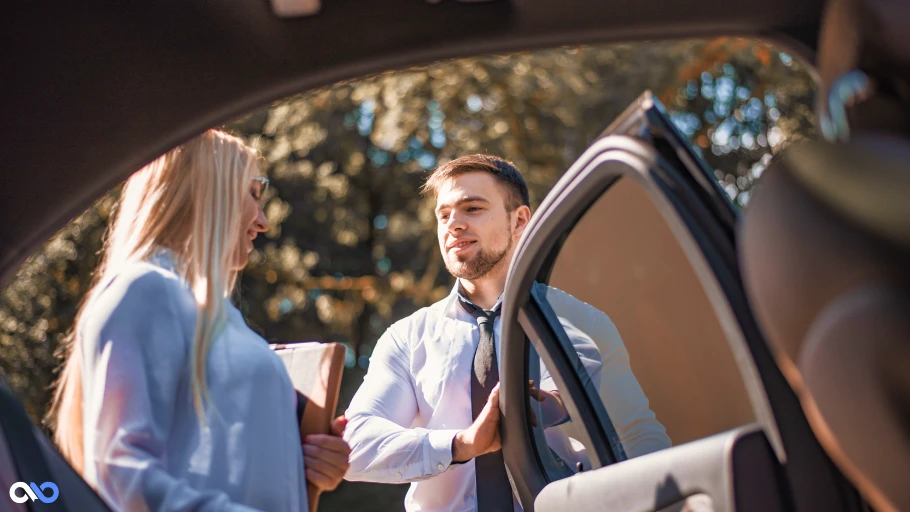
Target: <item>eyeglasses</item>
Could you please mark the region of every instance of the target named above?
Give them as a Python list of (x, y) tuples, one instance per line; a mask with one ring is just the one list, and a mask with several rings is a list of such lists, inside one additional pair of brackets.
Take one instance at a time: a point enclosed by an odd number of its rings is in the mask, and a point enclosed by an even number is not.
[(264, 207), (265, 203), (266, 193), (268, 191), (270, 180), (265, 177), (254, 177), (253, 181), (260, 183), (259, 204), (260, 207)]

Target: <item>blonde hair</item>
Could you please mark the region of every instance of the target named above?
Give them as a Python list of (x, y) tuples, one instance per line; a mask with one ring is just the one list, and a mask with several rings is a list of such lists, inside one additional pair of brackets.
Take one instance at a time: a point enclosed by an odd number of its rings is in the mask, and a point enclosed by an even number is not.
[(179, 271), (194, 294), (197, 305), (197, 320), (190, 361), (193, 402), (199, 419), (204, 423), (203, 404), (209, 399), (205, 376), (205, 361), (211, 344), (225, 324), (224, 300), (236, 282), (237, 272), (233, 268), (233, 259), (240, 232), (240, 213), (247, 183), (253, 178), (257, 154), (240, 139), (217, 130), (210, 130), (163, 155), (132, 175), (123, 186), (119, 203), (110, 225), (100, 264), (94, 275), (94, 283), (84, 298), (64, 346), (67, 354), (55, 391), (48, 418), (54, 427), (54, 438), (61, 452), (80, 474), (84, 470), (83, 426), (82, 351), (79, 332), (86, 309), (100, 289), (99, 285), (118, 274), (124, 266), (149, 258), (162, 248), (171, 249), (178, 263)]

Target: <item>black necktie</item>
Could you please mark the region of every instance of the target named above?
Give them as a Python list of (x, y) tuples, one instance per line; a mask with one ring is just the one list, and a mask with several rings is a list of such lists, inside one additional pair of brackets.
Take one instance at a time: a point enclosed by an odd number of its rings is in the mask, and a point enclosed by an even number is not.
[[(464, 310), (474, 317), (479, 327), (480, 339), (474, 357), (471, 378), (472, 413), (475, 421), (487, 402), (491, 392), (499, 381), (498, 367), (494, 341), (494, 321), (499, 312), (498, 306), (488, 311), (482, 309), (470, 302), (459, 298), (459, 302)], [(478, 512), (511, 512), (513, 508), (511, 487), (506, 471), (502, 451), (498, 450), (475, 458), (476, 480)]]

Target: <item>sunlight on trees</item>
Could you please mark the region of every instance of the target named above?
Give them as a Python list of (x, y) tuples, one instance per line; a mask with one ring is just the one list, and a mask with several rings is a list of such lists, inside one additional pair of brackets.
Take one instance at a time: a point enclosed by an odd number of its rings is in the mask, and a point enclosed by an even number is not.
[[(631, 101), (650, 88), (672, 112), (672, 119), (716, 171), (716, 176), (736, 203), (746, 207), (753, 183), (775, 154), (792, 141), (815, 134), (811, 108), (814, 84), (801, 64), (773, 47), (752, 41), (725, 38), (709, 41), (678, 41), (569, 48), (450, 61), (354, 80), (289, 98), (226, 125), (262, 152), (262, 168), (272, 181), (265, 209), (272, 227), (259, 241), (241, 278), (236, 300), (252, 326), (271, 342), (316, 340), (342, 342), (350, 350), (341, 407), (359, 384), (378, 336), (394, 321), (447, 295), (452, 283), (439, 256), (431, 204), (417, 193), (428, 172), (444, 161), (472, 152), (494, 153), (511, 159), (525, 174), (535, 206), (569, 165)], [(89, 285), (107, 220), (116, 197), (116, 190), (65, 227), (23, 266), (0, 300), (0, 370), (37, 420), (48, 403), (55, 349), (70, 326), (80, 298)]]

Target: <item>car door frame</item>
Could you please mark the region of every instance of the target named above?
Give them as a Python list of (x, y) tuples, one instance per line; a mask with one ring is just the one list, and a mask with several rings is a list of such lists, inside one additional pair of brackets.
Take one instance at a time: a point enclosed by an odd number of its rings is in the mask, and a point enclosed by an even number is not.
[[(737, 211), (704, 164), (671, 123), (663, 106), (647, 92), (623, 113), (565, 174), (544, 201), (520, 241), (511, 265), (503, 301), (501, 384), (504, 453), (515, 493), (527, 510), (533, 508), (533, 499), (550, 483), (535, 450), (535, 438), (529, 423), (526, 385), (528, 352), (531, 345), (544, 361), (563, 393), (569, 413), (584, 424), (584, 443), (595, 451), (589, 456), (595, 469), (615, 461), (609, 450), (610, 426), (602, 427), (607, 415), (593, 388), (571, 377), (578, 358), (566, 345), (532, 293), (533, 281), (546, 282), (562, 243), (585, 212), (620, 176), (636, 180), (645, 190), (679, 242), (702, 283), (731, 345), (758, 424), (766, 435), (785, 476), (785, 485), (796, 510), (834, 510), (833, 503), (841, 510), (859, 510), (855, 492), (829, 460), (810, 429), (795, 394), (782, 375), (752, 316), (739, 273), (735, 241)], [(819, 491), (835, 495), (829, 501), (813, 498)]]
[[(71, 512), (76, 511), (109, 512), (111, 510), (94, 488), (89, 485), (61, 454), (54, 443), (31, 421), (24, 408), (13, 392), (0, 377), (0, 411), (4, 411), (0, 419), (0, 443), (3, 447), (0, 452), (7, 459), (0, 461), (0, 468), (5, 479), (41, 486), (49, 482), (57, 486), (57, 495), (54, 501), (48, 503), (38, 497), (39, 502), (28, 498), (18, 509), (32, 512), (43, 511)], [(12, 489), (2, 489), (3, 493), (9, 491), (12, 501)], [(8, 510), (0, 505), (0, 511)]]

